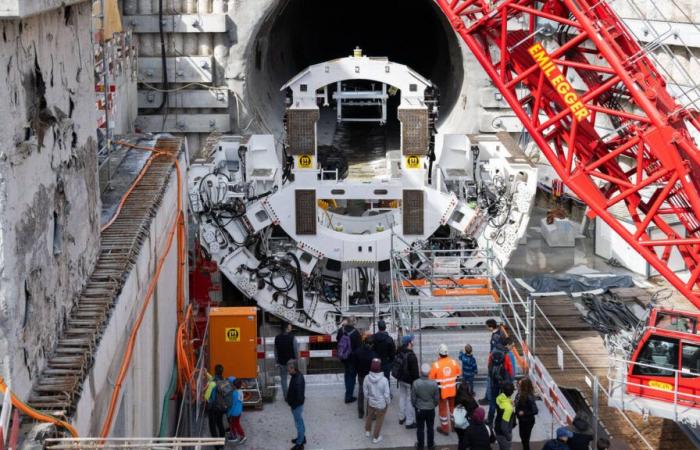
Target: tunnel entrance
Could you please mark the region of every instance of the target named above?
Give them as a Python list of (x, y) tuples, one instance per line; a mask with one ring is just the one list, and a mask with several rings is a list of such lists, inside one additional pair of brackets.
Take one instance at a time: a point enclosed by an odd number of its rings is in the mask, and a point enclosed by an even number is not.
[[(464, 83), (465, 72), (460, 43), (437, 5), (431, 0), (280, 0), (271, 10), (252, 41), (246, 79), (246, 99), (253, 107), (263, 128), (281, 137), (284, 111), (284, 93), (278, 91), (288, 80), (307, 67), (324, 61), (351, 55), (357, 45), (370, 57), (386, 57), (393, 62), (405, 64), (433, 82), (440, 90), (440, 120), (449, 115), (460, 96)], [(389, 98), (387, 125), (382, 126), (360, 123), (342, 124), (332, 138), (338, 144), (358, 142), (374, 149), (372, 154), (398, 148), (398, 124), (396, 120), (396, 99)], [(326, 143), (322, 134), (323, 130), (319, 130), (319, 144)], [(326, 115), (334, 115), (322, 112), (320, 125)]]

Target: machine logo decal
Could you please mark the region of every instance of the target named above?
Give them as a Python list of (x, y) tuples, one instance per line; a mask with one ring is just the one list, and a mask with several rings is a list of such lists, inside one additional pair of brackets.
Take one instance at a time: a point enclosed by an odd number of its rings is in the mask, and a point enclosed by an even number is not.
[(406, 157), (406, 167), (410, 169), (416, 169), (420, 168), (421, 164), (421, 159), (419, 156), (415, 155), (411, 155)]
[(312, 167), (313, 163), (313, 157), (310, 155), (302, 155), (298, 157), (298, 167), (300, 168), (307, 169)]
[(240, 328), (236, 327), (237, 328), (227, 328), (225, 329), (226, 339), (225, 337), (226, 342), (240, 342)]
[(579, 122), (590, 116), (590, 112), (585, 106), (572, 86), (557, 67), (541, 43), (536, 43), (527, 50), (533, 59), (538, 65), (551, 84), (564, 101), (569, 107), (576, 121)]

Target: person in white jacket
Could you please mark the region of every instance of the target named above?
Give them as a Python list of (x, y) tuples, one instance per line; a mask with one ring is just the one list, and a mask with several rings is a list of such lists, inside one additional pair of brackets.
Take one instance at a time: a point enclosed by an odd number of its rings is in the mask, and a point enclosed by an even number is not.
[[(365, 377), (362, 388), (367, 404), (367, 411), (365, 423), (365, 431), (367, 437), (373, 437), (372, 442), (375, 444), (382, 440), (381, 431), (385, 415), (391, 400), (389, 382), (383, 374), (381, 368), (381, 360), (374, 358), (371, 364), (370, 373)], [(373, 418), (376, 418), (374, 432), (372, 435), (372, 424)]]

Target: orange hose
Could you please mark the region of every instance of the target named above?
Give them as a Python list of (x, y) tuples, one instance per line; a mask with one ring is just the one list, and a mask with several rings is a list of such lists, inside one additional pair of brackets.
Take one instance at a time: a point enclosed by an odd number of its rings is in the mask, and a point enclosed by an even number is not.
[(148, 159), (142, 168), (137, 177), (132, 183), (129, 187), (124, 195), (120, 201), (115, 212), (111, 218), (107, 223), (102, 226), (100, 231), (103, 232), (109, 228), (114, 222), (118, 217), (124, 204), (132, 192), (137, 186), (141, 180), (148, 170), (148, 169), (157, 155), (158, 154), (154, 154)]
[[(134, 348), (140, 327), (156, 287), (160, 274), (177, 232), (178, 241), (177, 294), (177, 312), (178, 328), (183, 321), (183, 311), (185, 302), (184, 283), (185, 245), (185, 238), (186, 234), (184, 216), (182, 208), (182, 177), (179, 162), (176, 156), (153, 147), (138, 146), (124, 141), (117, 141), (116, 144), (154, 153), (145, 166), (146, 170), (155, 157), (171, 157), (176, 168), (177, 180), (177, 218), (169, 230), (165, 250), (159, 259), (154, 275), (149, 283), (145, 298), (130, 334), (126, 349), (115, 384), (107, 411), (101, 430), (100, 436), (105, 439), (109, 436), (123, 382), (129, 369)], [(103, 229), (107, 228), (116, 220), (122, 207), (126, 200), (146, 172), (143, 168), (141, 172), (120, 202), (117, 212)], [(178, 357), (179, 365), (181, 358)]]
[[(57, 426), (59, 426), (67, 430), (75, 438), (79, 437), (77, 430), (70, 424), (57, 418), (41, 413), (27, 405), (15, 396), (14, 393), (10, 392), (11, 400), (14, 407), (22, 411), (23, 413), (32, 418), (39, 421), (51, 423)], [(8, 391), (7, 385), (5, 383), (4, 378), (0, 377), (0, 391), (5, 395)]]

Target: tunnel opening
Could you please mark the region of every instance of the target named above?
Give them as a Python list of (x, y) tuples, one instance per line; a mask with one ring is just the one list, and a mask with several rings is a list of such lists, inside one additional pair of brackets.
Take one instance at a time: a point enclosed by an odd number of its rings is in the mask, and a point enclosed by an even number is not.
[[(248, 52), (250, 60), (247, 69), (246, 98), (253, 107), (262, 129), (280, 138), (283, 130), (284, 93), (279, 90), (287, 81), (308, 66), (341, 57), (350, 56), (357, 45), (365, 55), (372, 57), (386, 57), (393, 62), (404, 64), (432, 81), (440, 90), (440, 121), (444, 120), (453, 112), (465, 85), (465, 63), (460, 42), (437, 5), (432, 0), (354, 0), (338, 0), (330, 2), (323, 0), (280, 0), (269, 12), (259, 28)], [(399, 147), (396, 111), (401, 92), (389, 98), (386, 124), (362, 123), (346, 123), (332, 132), (319, 127), (319, 145), (365, 145), (374, 156)], [(334, 118), (335, 111), (325, 111), (322, 107), (320, 123)]]

